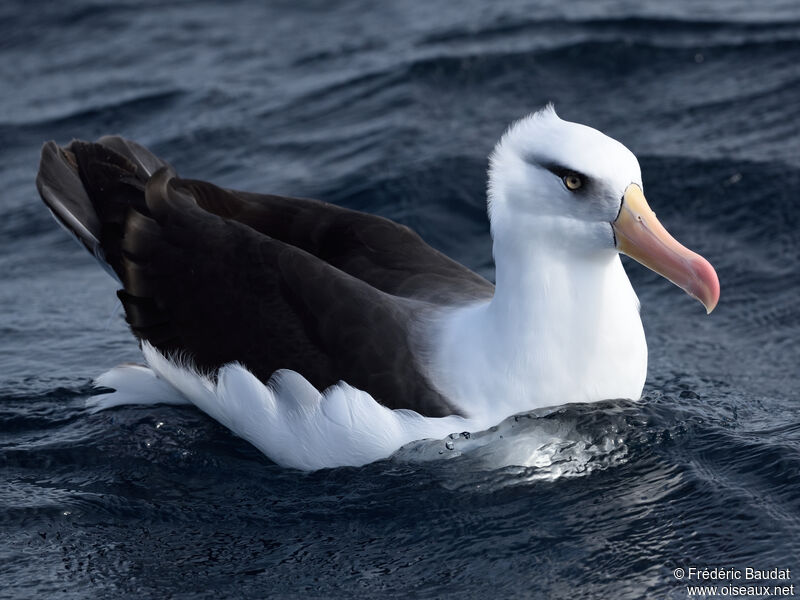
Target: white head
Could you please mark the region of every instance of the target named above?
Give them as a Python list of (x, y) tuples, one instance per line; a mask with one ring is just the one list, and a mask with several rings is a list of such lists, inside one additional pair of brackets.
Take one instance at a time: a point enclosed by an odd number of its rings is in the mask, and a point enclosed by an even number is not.
[(611, 224), (619, 213), (623, 195), (630, 184), (642, 185), (640, 168), (636, 157), (621, 143), (588, 126), (561, 120), (551, 104), (541, 110), (513, 124), (498, 143), (490, 159), (489, 190), (489, 212), (494, 237), (509, 240), (521, 236), (526, 240), (546, 244), (551, 250), (558, 248), (591, 254), (602, 251), (616, 252), (614, 234)]
[(541, 110), (513, 124), (498, 143), (490, 159), (488, 198), (496, 261), (499, 248), (504, 253), (522, 256), (527, 252), (563, 252), (573, 259), (611, 259), (619, 252), (623, 252), (664, 276), (704, 303), (709, 311), (715, 306), (719, 295), (719, 284), (713, 269), (703, 258), (678, 244), (659, 223), (644, 199), (640, 168), (636, 157), (622, 144), (592, 128), (560, 119), (551, 104)]

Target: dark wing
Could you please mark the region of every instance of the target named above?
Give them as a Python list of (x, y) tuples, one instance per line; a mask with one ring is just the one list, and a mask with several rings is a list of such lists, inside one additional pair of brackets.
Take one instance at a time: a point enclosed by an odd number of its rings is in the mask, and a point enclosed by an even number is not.
[[(494, 286), (484, 278), (426, 244), (416, 232), (389, 219), (316, 200), (227, 190), (204, 181), (177, 178), (174, 183), (189, 193), (204, 210), (245, 224), (259, 232), (302, 249), (378, 289), (390, 294), (448, 305), (492, 297)], [(145, 182), (158, 168), (170, 166), (140, 145), (118, 136), (105, 136), (99, 140), (100, 147), (74, 141), (65, 154), (52, 142), (45, 145), (37, 184), (46, 202), (53, 208), (53, 204), (45, 195), (49, 178), (73, 183), (79, 181), (94, 194), (93, 201), (99, 212), (106, 206), (125, 207), (134, 203), (140, 210)], [(84, 208), (88, 201), (82, 189), (78, 188), (66, 198), (78, 196), (80, 201), (71, 203), (70, 210), (76, 208), (87, 221), (92, 221), (91, 211)], [(69, 169), (65, 156), (73, 162), (80, 160), (80, 177)], [(119, 170), (124, 161), (132, 172), (125, 173)], [(64, 212), (54, 211), (62, 224)], [(61, 201), (49, 194), (55, 202)]]
[(170, 167), (140, 145), (116, 136), (103, 137), (97, 145), (74, 141), (64, 150), (54, 142), (48, 142), (43, 147), (36, 182), (40, 195), (58, 222), (92, 253), (118, 280), (120, 262), (119, 245), (125, 220), (130, 209), (147, 213), (144, 192), (145, 184), (156, 170)]
[[(202, 182), (178, 180), (166, 166), (150, 178), (145, 161), (136, 162), (104, 145), (74, 142), (66, 152), (50, 144), (45, 147), (38, 183), (43, 198), (55, 213), (84, 243), (98, 241), (104, 257), (125, 286), (119, 293), (133, 332), (164, 352), (187, 352), (199, 368), (212, 371), (227, 362), (240, 361), (265, 382), (277, 368), (295, 369), (321, 390), (341, 379), (368, 392), (388, 407), (413, 409), (428, 416), (442, 416), (456, 412), (425, 378), (412, 352), (408, 329), (416, 311), (432, 302), (480, 297), (491, 293), (492, 285), (424, 244), (413, 232), (387, 220), (313, 201), (230, 192)], [(77, 194), (57, 205), (51, 199), (61, 197), (59, 170), (66, 166), (69, 173), (63, 175)], [(68, 225), (81, 210), (90, 217), (83, 229)], [(76, 172), (84, 188), (79, 190), (74, 180)], [(72, 202), (79, 209), (61, 211)]]
[(261, 233), (307, 252), (331, 265), (388, 294), (440, 304), (450, 304), (491, 297), (493, 285), (472, 271), (429, 246), (411, 229), (388, 219), (315, 200), (256, 194), (222, 189), (208, 182), (192, 180), (178, 180), (174, 184), (193, 197), (204, 210), (244, 224)]

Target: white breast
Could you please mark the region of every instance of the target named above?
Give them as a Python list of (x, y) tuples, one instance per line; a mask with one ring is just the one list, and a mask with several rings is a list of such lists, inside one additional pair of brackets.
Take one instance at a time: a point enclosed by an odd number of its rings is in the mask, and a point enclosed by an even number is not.
[(496, 421), (512, 414), (537, 408), (575, 402), (591, 402), (614, 398), (639, 399), (645, 381), (647, 364), (647, 347), (638, 310), (638, 301), (618, 257), (614, 256), (604, 264), (590, 263), (563, 265), (551, 257), (547, 262), (527, 265), (528, 275), (519, 271), (512, 287), (505, 279), (491, 302), (454, 309), (441, 314), (435, 331), (428, 374), (439, 390), (470, 417)]

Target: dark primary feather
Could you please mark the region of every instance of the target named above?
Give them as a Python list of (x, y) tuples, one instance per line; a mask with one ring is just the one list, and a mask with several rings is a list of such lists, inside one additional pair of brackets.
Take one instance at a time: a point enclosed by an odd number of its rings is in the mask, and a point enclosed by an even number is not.
[(454, 409), (431, 385), (415, 352), (421, 350), (411, 331), (416, 319), (439, 306), (457, 304), (490, 297), (494, 288), (489, 282), (428, 246), (415, 232), (390, 220), (313, 200), (230, 191), (202, 181), (179, 179), (168, 165), (137, 144), (118, 137), (106, 137), (94, 144), (76, 141), (63, 149), (51, 142), (44, 146), (37, 183), (41, 196), (58, 220), (114, 271), (124, 287), (118, 292), (133, 334), (165, 353), (187, 353), (199, 368), (212, 373), (224, 363), (239, 361), (265, 383), (276, 369), (287, 368), (299, 372), (320, 390), (343, 379), (391, 408), (409, 408), (431, 417), (455, 413)]

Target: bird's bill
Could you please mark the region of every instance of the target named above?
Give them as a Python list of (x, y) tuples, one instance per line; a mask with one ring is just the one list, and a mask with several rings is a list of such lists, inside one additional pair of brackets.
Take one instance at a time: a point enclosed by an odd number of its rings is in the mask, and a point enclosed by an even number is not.
[(714, 269), (706, 259), (677, 242), (658, 221), (655, 214), (650, 208), (640, 187), (634, 183), (626, 189), (618, 217), (612, 224), (616, 239), (617, 249), (679, 286), (690, 295), (703, 303), (708, 314), (716, 307), (720, 293), (720, 287), (717, 275)]

